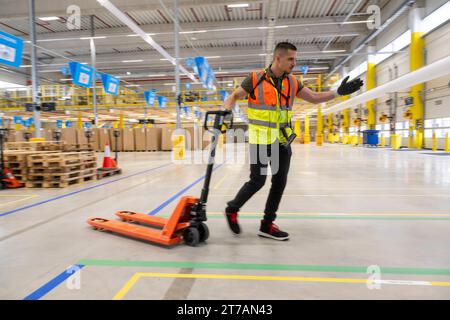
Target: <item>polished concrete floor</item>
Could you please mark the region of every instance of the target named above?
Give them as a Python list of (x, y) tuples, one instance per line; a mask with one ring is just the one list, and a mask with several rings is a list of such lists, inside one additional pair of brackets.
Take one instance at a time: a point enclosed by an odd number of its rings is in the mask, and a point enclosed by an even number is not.
[[(264, 188), (242, 208), (241, 221), (244, 233), (239, 237), (232, 236), (222, 215), (225, 205), (249, 177), (248, 164), (230, 160), (218, 164), (213, 176), (208, 204), (210, 239), (198, 247), (178, 246), (167, 248), (95, 230), (86, 224), (87, 217), (113, 218), (117, 210), (128, 210), (165, 216), (172, 211), (181, 195), (199, 195), (205, 172), (204, 164), (174, 164), (169, 152), (141, 153), (121, 153), (119, 159), (124, 174), (63, 189), (29, 189), (0, 191), (0, 299), (414, 299), (450, 299), (450, 157), (439, 157), (418, 152), (407, 152), (337, 145), (295, 145), (288, 185), (280, 207), (278, 225), (292, 236), (288, 242), (279, 242), (260, 238), (256, 235), (270, 184), (269, 179)], [(238, 158), (246, 154), (239, 150)]]

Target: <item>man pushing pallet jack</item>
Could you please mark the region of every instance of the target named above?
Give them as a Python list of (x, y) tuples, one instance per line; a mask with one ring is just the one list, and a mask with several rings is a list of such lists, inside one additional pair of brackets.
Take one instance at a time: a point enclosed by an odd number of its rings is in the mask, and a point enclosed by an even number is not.
[[(208, 164), (204, 184), (200, 198), (192, 196), (183, 196), (176, 207), (169, 219), (151, 216), (146, 214), (127, 211), (120, 211), (115, 214), (124, 221), (123, 222), (110, 220), (101, 218), (90, 218), (87, 222), (97, 230), (105, 231), (109, 231), (133, 238), (144, 240), (162, 245), (169, 246), (181, 243), (183, 240), (187, 245), (194, 246), (207, 240), (209, 236), (209, 230), (207, 226), (204, 222), (207, 220), (206, 209), (210, 182), (214, 164), (215, 154), (218, 138), (221, 133), (225, 133), (227, 129), (231, 129), (233, 123), (231, 111), (208, 111), (205, 116), (204, 129), (213, 133)], [(125, 223), (132, 222), (149, 225), (160, 229), (149, 228), (135, 224)], [(209, 122), (210, 116), (214, 116), (214, 124), (212, 129), (208, 126)]]

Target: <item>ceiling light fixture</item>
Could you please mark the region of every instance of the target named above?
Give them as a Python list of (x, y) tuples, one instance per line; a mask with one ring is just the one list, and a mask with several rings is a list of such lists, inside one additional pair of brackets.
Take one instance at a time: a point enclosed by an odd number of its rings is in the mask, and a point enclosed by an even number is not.
[(232, 4), (226, 6), (229, 8), (245, 8), (249, 7), (249, 4), (247, 3), (242, 3), (238, 4)]
[(39, 20), (46, 21), (53, 21), (60, 20), (60, 18), (59, 17), (51, 16), (49, 17), (42, 17), (38, 18)]
[(104, 36), (97, 36), (93, 37), (80, 37), (80, 40), (84, 40), (99, 39), (105, 39), (108, 37)]

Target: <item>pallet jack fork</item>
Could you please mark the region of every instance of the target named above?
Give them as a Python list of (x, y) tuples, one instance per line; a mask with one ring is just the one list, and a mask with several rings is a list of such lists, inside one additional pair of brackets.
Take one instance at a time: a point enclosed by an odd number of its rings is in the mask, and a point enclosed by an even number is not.
[[(166, 246), (171, 246), (181, 243), (183, 240), (187, 245), (194, 246), (207, 240), (209, 236), (209, 230), (206, 224), (204, 223), (207, 219), (206, 206), (214, 163), (215, 153), (219, 135), (227, 130), (232, 128), (233, 123), (231, 111), (208, 111), (205, 116), (204, 129), (213, 133), (211, 146), (205, 179), (202, 191), (200, 198), (192, 196), (183, 196), (174, 210), (170, 218), (166, 218), (151, 216), (146, 214), (127, 211), (120, 211), (115, 214), (123, 221), (117, 221), (100, 218), (91, 218), (87, 221), (94, 229), (102, 231), (108, 231), (130, 237), (155, 243)], [(209, 122), (210, 116), (215, 116), (214, 120), (213, 131), (209, 126)], [(146, 227), (141, 225), (148, 225), (159, 229)], [(133, 224), (126, 222), (133, 222)]]

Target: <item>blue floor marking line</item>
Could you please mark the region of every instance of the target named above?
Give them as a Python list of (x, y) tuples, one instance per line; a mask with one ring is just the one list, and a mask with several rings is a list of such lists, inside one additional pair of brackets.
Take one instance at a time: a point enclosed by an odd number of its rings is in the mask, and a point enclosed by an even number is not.
[(23, 299), (24, 300), (38, 300), (47, 294), (58, 286), (84, 267), (86, 267), (84, 265), (80, 265), (76, 264), (67, 269), (63, 272), (35, 291)]
[[(156, 214), (176, 199), (185, 192), (201, 181), (206, 177), (206, 174), (205, 174), (183, 189), (164, 202), (159, 206), (148, 213), (148, 215), (154, 215)], [(224, 163), (222, 163), (214, 168), (213, 171), (214, 171), (220, 168)]]
[(0, 217), (6, 216), (11, 214), (31, 208), (37, 206), (64, 198), (80, 193), (97, 188), (119, 181), (138, 175), (139, 175), (152, 171), (171, 165), (173, 163), (169, 163), (161, 166), (146, 170), (137, 173), (124, 177), (110, 181), (73, 192), (46, 200), (32, 204), (21, 207), (7, 212), (1, 213), (0, 212)]

